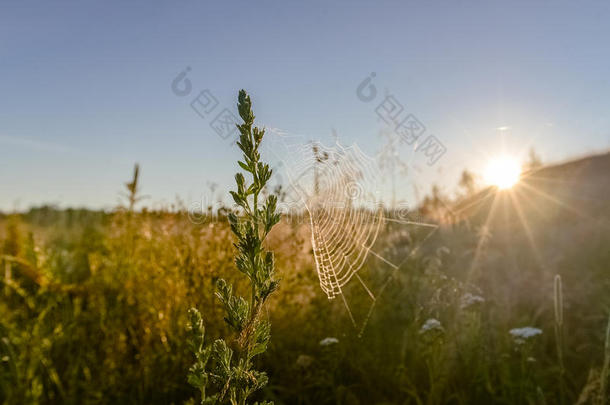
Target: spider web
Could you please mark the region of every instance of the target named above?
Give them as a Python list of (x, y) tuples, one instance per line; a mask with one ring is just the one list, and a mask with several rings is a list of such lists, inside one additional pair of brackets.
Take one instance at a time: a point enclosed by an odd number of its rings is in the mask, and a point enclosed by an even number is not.
[[(416, 252), (424, 241), (429, 238), (436, 229), (436, 225), (414, 221), (399, 210), (388, 216), (382, 202), (380, 190), (381, 175), (375, 161), (369, 157), (356, 145), (345, 147), (337, 143), (333, 146), (326, 146), (319, 142), (289, 144), (289, 154), (281, 159), (281, 165), (287, 178), (289, 200), (288, 205), (293, 209), (303, 208), (308, 214), (313, 255), (321, 289), (331, 301), (340, 295), (352, 323), (362, 334), (379, 298), (403, 263)], [(415, 247), (399, 263), (394, 263), (374, 250), (383, 229), (390, 221), (408, 225), (426, 227), (430, 230), (419, 245)], [(370, 300), (370, 305), (362, 320), (358, 323), (345, 295), (345, 290), (355, 278)], [(358, 274), (370, 258), (383, 262), (390, 270), (376, 290)], [(279, 133), (284, 145), (299, 138), (283, 132)], [(274, 146), (275, 155), (278, 149)]]
[(383, 222), (383, 208), (374, 196), (365, 191), (371, 189), (372, 184), (367, 184), (371, 176), (362, 170), (373, 167), (366, 157), (357, 147), (346, 148), (327, 148), (318, 143), (311, 148), (319, 154), (315, 158), (314, 194), (306, 200), (306, 207), (309, 213), (313, 251), (321, 287), (330, 300), (343, 293), (342, 289), (363, 265), (377, 238)]

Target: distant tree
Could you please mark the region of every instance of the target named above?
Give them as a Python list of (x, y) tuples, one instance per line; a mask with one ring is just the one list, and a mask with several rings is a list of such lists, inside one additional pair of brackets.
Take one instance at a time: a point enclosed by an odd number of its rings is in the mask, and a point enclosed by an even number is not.
[(465, 196), (469, 196), (473, 194), (476, 190), (476, 180), (474, 174), (465, 168), (462, 173), (458, 184), (460, 188), (464, 192)]
[(314, 194), (317, 196), (319, 193), (319, 178), (318, 167), (329, 159), (329, 154), (325, 151), (321, 151), (318, 144), (312, 142), (312, 151), (316, 160), (314, 164)]
[(541, 158), (537, 153), (533, 147), (532, 146), (529, 150), (527, 162), (524, 164), (523, 169), (525, 171), (533, 170), (541, 167), (543, 163)]
[(442, 194), (439, 187), (435, 183), (432, 187), (430, 194), (425, 196), (420, 208), (423, 215), (427, 216), (440, 218), (442, 216), (441, 212), (445, 206), (445, 198)]

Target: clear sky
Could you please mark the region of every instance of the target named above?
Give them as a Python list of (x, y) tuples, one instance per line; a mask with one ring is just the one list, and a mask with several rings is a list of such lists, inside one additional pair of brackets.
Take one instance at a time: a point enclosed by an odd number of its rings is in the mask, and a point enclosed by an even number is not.
[[(231, 187), (237, 149), (210, 129), (211, 117), (201, 118), (189, 105), (201, 90), (209, 89), (221, 106), (233, 108), (240, 87), (251, 92), (258, 121), (267, 126), (332, 144), (333, 127), (342, 144), (357, 143), (367, 154), (375, 155), (383, 145), (379, 133), (384, 126), (374, 110), (388, 91), (444, 144), (448, 152), (434, 165), (418, 164), (403, 181), (418, 183), (423, 190), (435, 181), (449, 189), (465, 166), (479, 171), (487, 154), (495, 154), (503, 147), (517, 154), (533, 145), (547, 162), (610, 148), (610, 2), (539, 1), (515, 2), (466, 1), (224, 2), (75, 1), (57, 2), (4, 1), (0, 3), (0, 209), (7, 210), (50, 202), (65, 206), (112, 207), (117, 203), (118, 194), (136, 162), (142, 165), (142, 191), (154, 201), (172, 202), (177, 195), (188, 201), (199, 198), (213, 181), (223, 193)], [(373, 81), (380, 94), (369, 104), (356, 97), (356, 87), (373, 71), (376, 75)], [(172, 93), (172, 80), (189, 65), (192, 94), (181, 97)], [(399, 150), (407, 160), (413, 158), (408, 146), (402, 145)]]

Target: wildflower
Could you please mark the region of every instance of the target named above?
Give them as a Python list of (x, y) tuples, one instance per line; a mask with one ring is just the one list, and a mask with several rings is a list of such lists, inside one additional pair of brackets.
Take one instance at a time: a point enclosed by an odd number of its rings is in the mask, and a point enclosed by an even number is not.
[(313, 357), (306, 355), (303, 354), (299, 355), (296, 361), (296, 365), (301, 368), (307, 368), (311, 365), (313, 361)]
[(319, 342), (320, 346), (329, 346), (335, 344), (336, 344), (340, 341), (337, 338), (333, 337), (327, 337), (325, 338)]
[(441, 324), (437, 319), (431, 318), (427, 320), (426, 320), (424, 324), (422, 326), (419, 332), (420, 334), (425, 333), (429, 331), (437, 331), (441, 332), (445, 330), (444, 329)]
[(517, 328), (512, 329), (508, 332), (514, 337), (516, 344), (523, 344), (528, 339), (532, 337), (537, 335), (542, 334), (542, 330), (538, 328), (527, 326), (529, 327)]
[(465, 309), (474, 305), (479, 304), (485, 302), (485, 300), (482, 296), (476, 295), (469, 293), (465, 293), (461, 298), (460, 308)]

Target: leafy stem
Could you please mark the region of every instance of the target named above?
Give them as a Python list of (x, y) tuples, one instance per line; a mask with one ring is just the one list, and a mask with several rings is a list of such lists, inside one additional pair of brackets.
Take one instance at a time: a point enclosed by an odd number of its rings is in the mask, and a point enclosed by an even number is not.
[[(223, 279), (218, 280), (216, 295), (224, 307), (226, 323), (236, 335), (231, 341), (236, 351), (231, 348), (224, 339), (218, 339), (211, 344), (204, 344), (203, 320), (197, 309), (191, 309), (191, 350), (195, 353), (196, 361), (189, 372), (189, 382), (200, 390), (203, 404), (227, 403), (243, 405), (251, 394), (266, 385), (267, 377), (265, 373), (253, 369), (252, 358), (266, 351), (270, 336), (270, 323), (262, 318), (262, 310), (268, 298), (280, 285), (276, 278), (273, 253), (265, 250), (263, 243), (273, 226), (279, 222), (281, 216), (276, 212), (277, 196), (270, 195), (263, 204), (259, 205), (259, 196), (271, 177), (272, 171), (267, 164), (260, 160), (259, 148), (265, 131), (253, 126), (255, 117), (252, 111), (250, 98), (245, 91), (241, 90), (238, 97), (238, 112), (244, 123), (236, 125), (241, 135), (237, 144), (243, 153), (238, 165), (251, 176), (251, 183), (247, 185), (244, 173), (237, 173), (235, 177), (237, 190), (230, 192), (235, 202), (243, 211), (243, 215), (229, 214), (228, 218), (231, 229), (237, 240), (235, 246), (238, 252), (235, 261), (237, 269), (248, 278), (251, 288), (249, 300), (235, 294), (232, 287)], [(206, 389), (209, 383), (216, 389), (216, 393), (206, 398)]]

